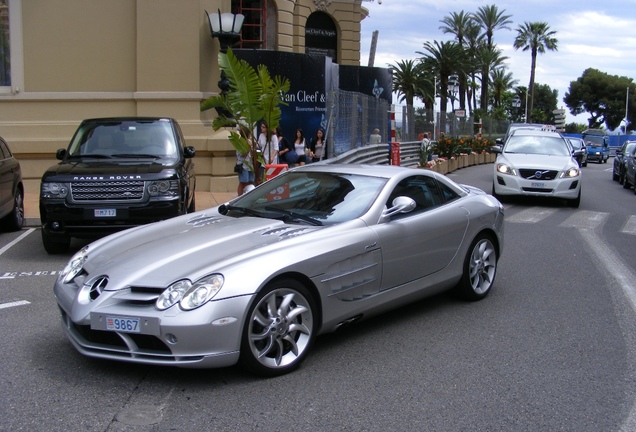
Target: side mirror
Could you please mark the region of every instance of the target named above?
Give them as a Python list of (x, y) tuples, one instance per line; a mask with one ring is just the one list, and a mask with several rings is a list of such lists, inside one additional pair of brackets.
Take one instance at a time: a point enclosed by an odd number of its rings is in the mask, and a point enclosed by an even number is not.
[(394, 215), (398, 213), (407, 213), (415, 209), (416, 205), (415, 201), (412, 198), (404, 196), (399, 196), (394, 199), (392, 203), (392, 207), (384, 211), (382, 217), (389, 217)]
[(62, 160), (66, 157), (67, 153), (67, 150), (63, 148), (56, 150), (56, 159), (61, 160)]
[(501, 145), (497, 145), (495, 146), (491, 146), (490, 150), (494, 153), (500, 153), (502, 152), (502, 148)]
[(190, 146), (186, 146), (185, 148), (184, 146), (184, 157), (187, 158), (191, 158), (195, 157), (195, 155), (196, 151), (194, 147)]

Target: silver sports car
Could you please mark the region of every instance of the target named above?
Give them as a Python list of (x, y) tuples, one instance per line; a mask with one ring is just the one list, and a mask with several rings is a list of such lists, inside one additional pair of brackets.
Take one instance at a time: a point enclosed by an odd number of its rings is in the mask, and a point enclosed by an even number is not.
[(495, 198), (476, 188), (457, 184), (448, 178), (428, 170), (383, 166), (314, 164), (293, 169), (270, 180), (246, 194), (217, 207), (117, 233), (86, 246), (73, 257), (57, 279), (54, 290), (61, 312), (64, 331), (79, 353), (92, 357), (148, 364), (188, 367), (225, 367), (239, 362), (249, 370), (265, 376), (279, 375), (295, 369), (307, 355), (315, 336), (449, 288), (469, 301), (483, 299), (492, 288), (503, 247), (503, 207)]

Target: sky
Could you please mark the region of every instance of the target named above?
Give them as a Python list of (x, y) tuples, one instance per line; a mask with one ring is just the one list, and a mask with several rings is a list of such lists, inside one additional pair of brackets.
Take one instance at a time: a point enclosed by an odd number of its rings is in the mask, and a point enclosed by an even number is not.
[(530, 51), (515, 50), (513, 44), (517, 33), (516, 29), (525, 22), (546, 22), (558, 41), (557, 50), (537, 55), (535, 83), (545, 84), (558, 91), (557, 106), (566, 110), (566, 123), (587, 123), (590, 114), (572, 115), (563, 100), (571, 82), (577, 80), (587, 68), (595, 68), (610, 75), (625, 76), (636, 80), (636, 0), (499, 0), (495, 1), (455, 0), (365, 0), (362, 4), (370, 13), (361, 23), (361, 66), (368, 66), (373, 31), (379, 31), (373, 67), (387, 67), (401, 60), (421, 58), (417, 51), (424, 52), (423, 42), (446, 41), (453, 40), (455, 35), (443, 33), (441, 20), (455, 12), (474, 13), (481, 6), (496, 4), (499, 11), (511, 16), (510, 30), (502, 29), (495, 31), (493, 39), (497, 46), (508, 59), (505, 63), (520, 86), (529, 86), (531, 60)]

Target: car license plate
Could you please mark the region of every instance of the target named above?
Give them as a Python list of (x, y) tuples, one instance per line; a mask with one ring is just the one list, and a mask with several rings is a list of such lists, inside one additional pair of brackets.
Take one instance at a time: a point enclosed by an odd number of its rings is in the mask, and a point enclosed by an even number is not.
[(545, 183), (543, 182), (532, 182), (530, 187), (543, 188), (545, 187)]
[(97, 217), (116, 217), (116, 209), (95, 209), (94, 212), (94, 216)]
[(141, 331), (140, 322), (139, 318), (124, 317), (120, 317), (106, 316), (106, 330), (112, 331), (132, 333), (140, 333)]

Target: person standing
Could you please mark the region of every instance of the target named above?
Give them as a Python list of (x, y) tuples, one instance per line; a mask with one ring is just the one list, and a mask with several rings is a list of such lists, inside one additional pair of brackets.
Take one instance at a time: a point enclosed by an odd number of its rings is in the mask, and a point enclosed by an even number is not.
[(298, 156), (297, 164), (301, 166), (307, 162), (307, 150), (308, 150), (305, 138), (302, 129), (296, 129), (296, 134), (293, 146)]
[(326, 141), (324, 137), (324, 131), (321, 127), (317, 131), (315, 136), (312, 140), (309, 147), (310, 151), (309, 155), (311, 162), (317, 162), (323, 159), (327, 159)]
[(265, 165), (274, 164), (278, 164), (277, 152), (278, 154), (278, 139), (275, 131), (269, 131), (268, 133), (268, 128), (266, 122), (261, 122), (260, 127), (260, 133), (258, 139), (258, 143), (259, 147), (263, 154)]
[(369, 143), (372, 144), (379, 144), (382, 142), (382, 138), (380, 134), (380, 132), (378, 128), (375, 128), (370, 136), (370, 140)]
[(423, 137), (421, 144), (420, 150), (422, 155), (426, 154), (426, 158), (428, 162), (429, 161), (433, 158), (430, 152), (430, 141), (428, 137), (428, 133), (424, 132)]
[[(238, 180), (237, 195), (239, 196), (243, 194), (245, 189), (248, 185), (254, 185), (255, 180), (255, 176), (254, 172), (251, 167), (251, 163), (250, 159), (252, 154), (251, 151), (247, 152), (246, 154), (242, 154), (236, 151), (237, 159), (235, 170), (238, 175)], [(250, 161), (247, 164), (246, 161)]]

